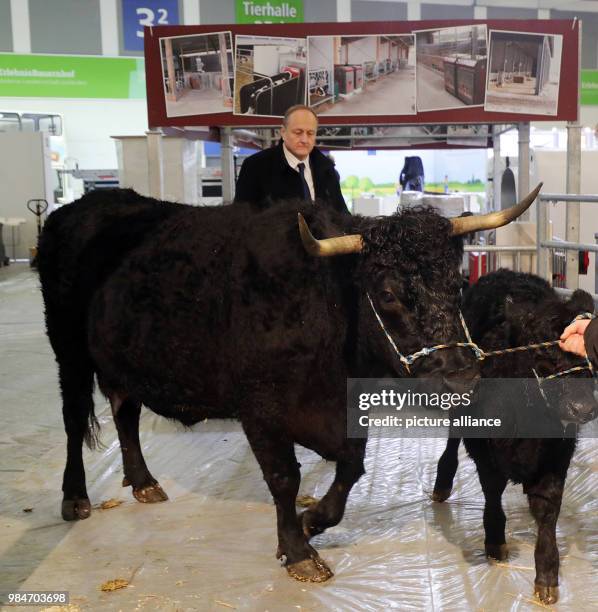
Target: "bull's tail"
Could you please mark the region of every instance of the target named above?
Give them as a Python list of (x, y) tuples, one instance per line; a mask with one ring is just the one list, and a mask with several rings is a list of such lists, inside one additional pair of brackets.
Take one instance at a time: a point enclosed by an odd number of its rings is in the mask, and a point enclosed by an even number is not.
[(100, 426), (94, 411), (93, 395), (94, 385), (94, 368), (87, 344), (86, 321), (87, 306), (81, 300), (76, 281), (76, 270), (69, 256), (69, 223), (73, 208), (65, 207), (56, 211), (49, 216), (38, 242), (38, 268), (45, 310), (46, 331), (57, 360), (63, 405), (63, 415), (70, 453), (77, 440), (93, 449), (101, 446), (99, 439)]
[(99, 439), (100, 431), (100, 425), (95, 413), (93, 398), (94, 384), (94, 371), (89, 356), (76, 347), (71, 347), (67, 355), (64, 351), (55, 349), (59, 372), (59, 378), (63, 403), (63, 417), (68, 440), (68, 445), (81, 448), (83, 441), (92, 450), (104, 448)]
[(100, 424), (95, 414), (93, 402), (92, 404), (88, 416), (87, 426), (84, 433), (84, 441), (87, 447), (91, 450), (102, 450), (106, 448), (104, 444), (100, 441), (101, 428)]

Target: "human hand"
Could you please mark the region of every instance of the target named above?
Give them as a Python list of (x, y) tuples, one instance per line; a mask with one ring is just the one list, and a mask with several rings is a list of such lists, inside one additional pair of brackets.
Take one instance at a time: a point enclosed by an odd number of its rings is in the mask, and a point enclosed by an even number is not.
[(590, 319), (580, 319), (567, 326), (560, 337), (559, 346), (562, 350), (574, 353), (582, 357), (586, 357), (586, 351), (584, 339), (584, 334), (587, 327), (591, 321)]

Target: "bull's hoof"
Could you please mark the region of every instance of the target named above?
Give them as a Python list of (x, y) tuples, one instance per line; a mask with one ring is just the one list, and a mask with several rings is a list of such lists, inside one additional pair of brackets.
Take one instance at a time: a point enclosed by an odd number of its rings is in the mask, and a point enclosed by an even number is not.
[(288, 574), (295, 579), (302, 582), (309, 582), (320, 583), (329, 580), (334, 574), (322, 559), (317, 554), (314, 557), (306, 559), (296, 563), (288, 564), (286, 567)]
[(508, 559), (508, 549), (507, 544), (486, 544), (485, 547), (486, 556), (494, 559), (499, 561), (503, 561)]
[(88, 518), (91, 513), (91, 504), (89, 498), (76, 498), (72, 499), (63, 499), (61, 511), (62, 517), (65, 521), (82, 520)]
[(142, 503), (154, 503), (166, 501), (168, 500), (168, 496), (159, 484), (158, 483), (138, 489), (133, 488), (133, 494), (136, 500)]
[(434, 489), (432, 496), (432, 501), (436, 502), (441, 503), (447, 500), (450, 496), (452, 492), (452, 488), (445, 489)]
[(548, 586), (535, 584), (534, 591), (534, 595), (544, 604), (553, 604), (557, 602), (559, 597), (558, 586)]

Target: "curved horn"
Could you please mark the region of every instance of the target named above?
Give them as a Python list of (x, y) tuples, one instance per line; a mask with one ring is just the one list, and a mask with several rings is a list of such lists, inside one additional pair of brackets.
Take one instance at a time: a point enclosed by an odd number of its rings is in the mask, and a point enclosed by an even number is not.
[(312, 235), (306, 222), (301, 213), (298, 213), (299, 232), (305, 249), (311, 256), (324, 257), (361, 252), (363, 245), (361, 235), (357, 234), (330, 238), (318, 240)]
[(507, 209), (483, 215), (477, 215), (466, 217), (453, 218), (451, 221), (452, 226), (451, 235), (455, 236), (477, 231), (497, 228), (506, 225), (526, 211), (536, 198), (542, 186), (541, 182), (527, 197), (517, 204)]

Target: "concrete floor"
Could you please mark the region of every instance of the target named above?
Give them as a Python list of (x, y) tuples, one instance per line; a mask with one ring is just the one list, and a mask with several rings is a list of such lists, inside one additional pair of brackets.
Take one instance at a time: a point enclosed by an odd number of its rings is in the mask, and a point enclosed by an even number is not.
[[(276, 562), (275, 511), (256, 462), (237, 423), (212, 421), (187, 430), (144, 410), (141, 417), (141, 443), (150, 468), (171, 498), (168, 502), (152, 505), (138, 504), (121, 484), (122, 471), (119, 447), (105, 400), (96, 397), (96, 412), (102, 426), (103, 450), (84, 453), (89, 494), (95, 508), (89, 520), (66, 524), (60, 517), (61, 484), (65, 447), (55, 363), (44, 333), (43, 312), (36, 274), (23, 264), (0, 269), (0, 574), (0, 593), (22, 589), (70, 591), (72, 611), (300, 610), (528, 611), (541, 609), (532, 599), (535, 529), (519, 487), (508, 486), (504, 498), (511, 559), (501, 564), (488, 562), (483, 553), (482, 496), (473, 465), (462, 453), (453, 496), (445, 504), (433, 504), (429, 497), (444, 439), (369, 439), (366, 473), (352, 491), (343, 522), (312, 541), (337, 575), (321, 585), (293, 582)], [(582, 440), (572, 462), (558, 528), (558, 539), (561, 556), (561, 601), (553, 610), (598, 610), (598, 454), (596, 440)], [(297, 449), (303, 476), (301, 492), (321, 497), (332, 479), (333, 466), (307, 450)], [(128, 581), (126, 588), (104, 593), (99, 587), (115, 578)], [(103, 511), (96, 506), (112, 497), (124, 503)]]
[(222, 92), (216, 89), (189, 89), (183, 91), (181, 98), (175, 102), (166, 100), (166, 111), (167, 117), (173, 117), (197, 115), (226, 112), (231, 112), (231, 106), (225, 106)]
[(415, 114), (415, 72), (412, 66), (397, 72), (379, 77), (376, 81), (371, 81), (367, 83), (363, 91), (342, 99), (333, 105), (321, 105), (315, 109), (320, 116), (363, 115), (371, 116), (380, 115), (392, 115)]
[(444, 76), (438, 72), (421, 63), (417, 63), (417, 103), (418, 111), (426, 111), (459, 108), (467, 106), (466, 104), (446, 90), (444, 84)]
[(539, 95), (534, 94), (533, 84), (510, 84), (504, 87), (498, 88), (494, 84), (486, 91), (485, 110), (489, 111), (527, 113), (545, 115), (556, 115), (558, 108), (558, 83), (548, 83)]

